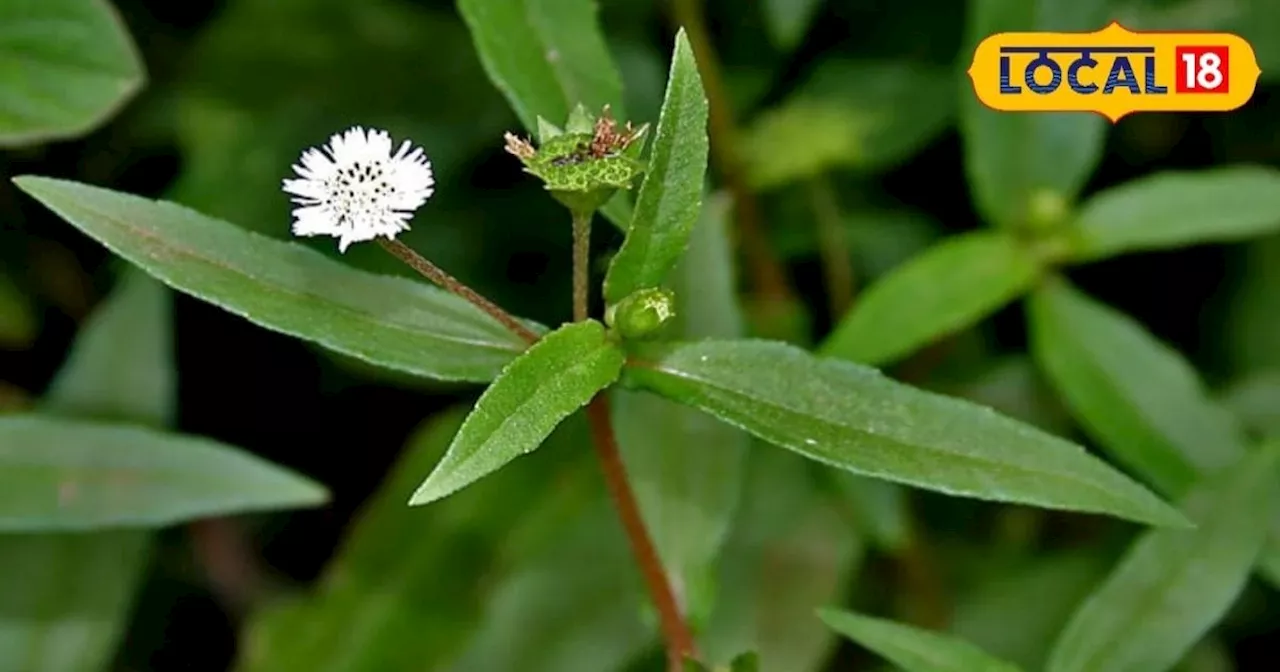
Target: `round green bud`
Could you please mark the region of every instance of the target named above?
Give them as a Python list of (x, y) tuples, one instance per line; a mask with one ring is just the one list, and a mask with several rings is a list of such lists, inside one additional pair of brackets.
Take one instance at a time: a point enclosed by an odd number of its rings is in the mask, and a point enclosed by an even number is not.
[(659, 334), (675, 317), (675, 295), (668, 290), (657, 288), (650, 288), (636, 291), (612, 306), (606, 312), (606, 323), (626, 339), (642, 339), (651, 338)]

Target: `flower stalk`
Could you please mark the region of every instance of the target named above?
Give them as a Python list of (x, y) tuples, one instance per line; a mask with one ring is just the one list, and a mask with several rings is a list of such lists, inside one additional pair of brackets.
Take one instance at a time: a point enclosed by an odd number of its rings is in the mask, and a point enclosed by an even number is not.
[(378, 238), (377, 241), (381, 247), (405, 263), (433, 283), (471, 303), (528, 343), (532, 344), (538, 340), (539, 336), (509, 313), (470, 288), (400, 241), (388, 238)]

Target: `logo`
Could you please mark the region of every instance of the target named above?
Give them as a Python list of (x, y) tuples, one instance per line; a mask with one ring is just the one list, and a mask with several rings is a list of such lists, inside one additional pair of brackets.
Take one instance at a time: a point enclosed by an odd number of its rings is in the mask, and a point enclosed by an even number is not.
[(1242, 38), (1231, 33), (1193, 32), (1134, 32), (1114, 23), (1093, 33), (1011, 32), (989, 36), (978, 45), (968, 73), (979, 101), (993, 110), (1012, 112), (1097, 112), (1114, 122), (1133, 112), (1227, 112), (1243, 106), (1253, 95), (1260, 72), (1252, 46)]

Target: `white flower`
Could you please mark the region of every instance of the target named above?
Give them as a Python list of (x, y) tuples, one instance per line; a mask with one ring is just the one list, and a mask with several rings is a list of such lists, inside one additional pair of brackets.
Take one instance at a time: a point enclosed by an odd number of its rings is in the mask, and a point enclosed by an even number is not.
[(366, 130), (357, 126), (331, 137), (327, 146), (320, 149), (308, 148), (292, 168), (301, 179), (283, 179), (283, 190), (294, 196), (293, 233), (299, 236), (330, 235), (339, 238), (339, 251), (344, 252), (351, 243), (370, 240), (382, 235), (392, 240), (399, 232), (409, 229), (408, 219), (433, 193), (434, 180), (431, 165), (422, 150), (405, 141), (393, 155), (390, 134), (379, 130)]

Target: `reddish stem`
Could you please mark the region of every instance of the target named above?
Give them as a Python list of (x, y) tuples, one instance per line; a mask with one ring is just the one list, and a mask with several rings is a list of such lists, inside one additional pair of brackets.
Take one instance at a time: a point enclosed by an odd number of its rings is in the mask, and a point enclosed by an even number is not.
[(669, 671), (676, 672), (682, 671), (685, 659), (697, 655), (693, 637), (683, 617), (659, 556), (642, 519), (634, 494), (630, 486), (612, 427), (608, 398), (602, 393), (594, 398), (587, 409), (593, 440), (609, 490), (658, 615), (666, 644)]

